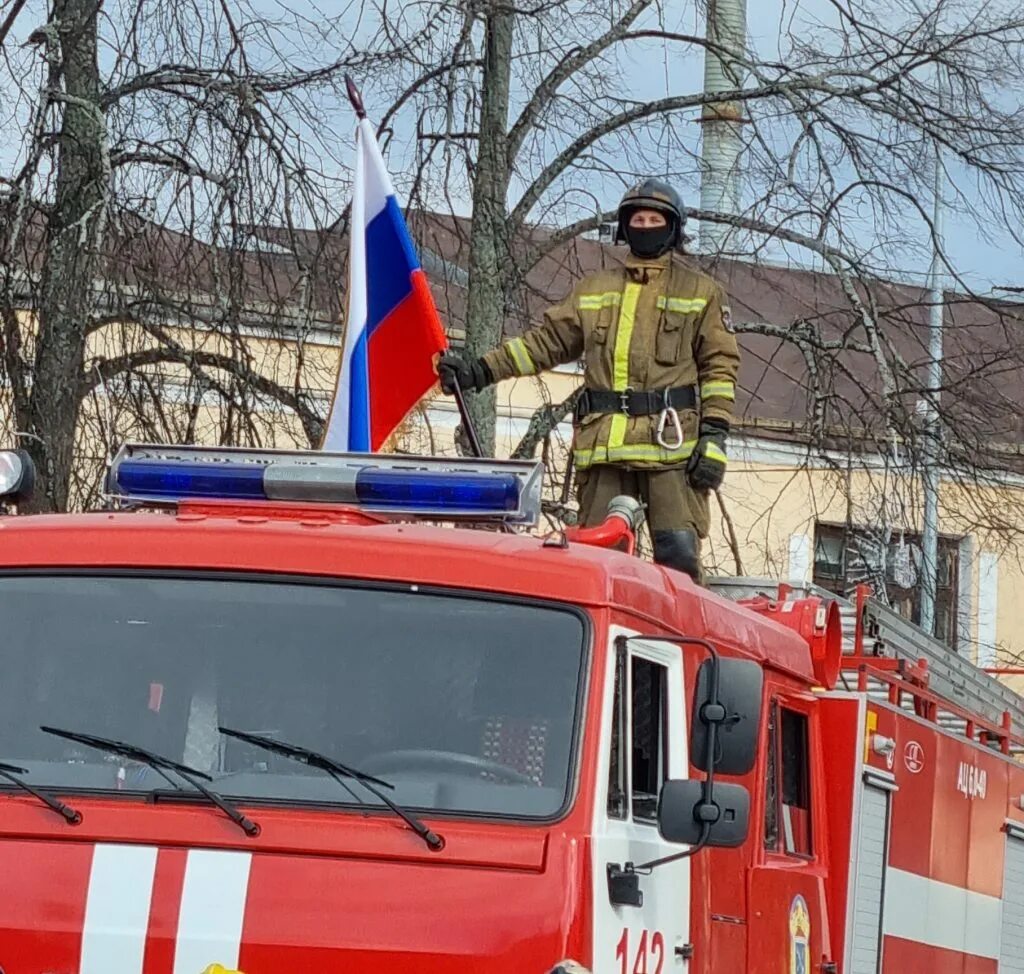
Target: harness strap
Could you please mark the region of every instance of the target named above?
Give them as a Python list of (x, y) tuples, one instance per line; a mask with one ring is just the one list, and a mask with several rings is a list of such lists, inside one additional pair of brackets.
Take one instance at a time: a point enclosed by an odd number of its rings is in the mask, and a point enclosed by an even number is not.
[(628, 416), (643, 416), (659, 414), (668, 409), (696, 409), (696, 396), (692, 385), (658, 390), (639, 390), (627, 389), (621, 392), (606, 390), (585, 389), (580, 398), (576, 413), (577, 420), (594, 413), (611, 414), (622, 413)]

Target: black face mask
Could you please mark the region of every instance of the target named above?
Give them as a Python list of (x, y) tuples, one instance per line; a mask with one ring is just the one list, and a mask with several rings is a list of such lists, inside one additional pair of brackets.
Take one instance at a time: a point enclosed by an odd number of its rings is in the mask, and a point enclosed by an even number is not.
[(640, 229), (627, 226), (624, 230), (625, 237), (632, 253), (637, 257), (643, 259), (652, 259), (660, 257), (671, 249), (675, 242), (675, 227), (670, 223), (661, 227)]

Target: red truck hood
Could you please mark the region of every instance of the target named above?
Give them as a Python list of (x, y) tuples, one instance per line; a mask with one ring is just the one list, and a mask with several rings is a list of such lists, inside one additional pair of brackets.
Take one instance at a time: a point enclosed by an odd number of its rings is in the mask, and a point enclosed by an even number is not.
[[(565, 894), (580, 883), (575, 843), (549, 842), (548, 830), (433, 822), (448, 844), (434, 854), (399, 822), (384, 818), (259, 811), (263, 834), (251, 841), (205, 809), (147, 807), (108, 802), (88, 808), (83, 826), (39, 825), (46, 810), (6, 797), (0, 810), (0, 967), (5, 974), (201, 974), (212, 963), (251, 974), (289, 974), (296, 971), (446, 972), (544, 972), (571, 949), (574, 907)], [(183, 841), (187, 833), (222, 836), (221, 842)]]

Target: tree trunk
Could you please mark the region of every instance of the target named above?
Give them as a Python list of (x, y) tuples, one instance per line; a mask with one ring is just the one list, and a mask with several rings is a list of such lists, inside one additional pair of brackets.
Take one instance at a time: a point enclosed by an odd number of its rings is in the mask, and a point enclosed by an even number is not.
[[(468, 355), (475, 357), (495, 347), (501, 339), (505, 308), (504, 267), (509, 259), (507, 232), (507, 198), (510, 176), (510, 162), (508, 152), (508, 118), (514, 15), (503, 0), (492, 0), (486, 23), (486, 46), (482, 82), (478, 151), (473, 187), (473, 207), (470, 241), (466, 343)], [(469, 412), (476, 425), (484, 455), (493, 455), (495, 444), (496, 399), (494, 389), (469, 397)]]
[(38, 479), (31, 510), (66, 510), (73, 465), (75, 435), (82, 394), (82, 373), (88, 324), (94, 305), (94, 287), (99, 269), (99, 251), (105, 224), (109, 179), (105, 122), (99, 102), (99, 78), (97, 60), (97, 0), (56, 0), (51, 21), (58, 34), (60, 48), (62, 120), (56, 164), (55, 196), (47, 227), (45, 259), (41, 275), (38, 333), (28, 414), (21, 422), (29, 434), (24, 443), (36, 462)]

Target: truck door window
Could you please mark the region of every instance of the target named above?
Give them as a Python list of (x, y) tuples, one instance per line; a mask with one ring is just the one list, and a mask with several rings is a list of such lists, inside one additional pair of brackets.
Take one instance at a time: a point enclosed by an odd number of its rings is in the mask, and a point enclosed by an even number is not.
[(664, 666), (639, 657), (633, 657), (632, 666), (632, 806), (634, 821), (656, 822), (658, 799), (662, 785), (667, 777), (667, 671)]
[(777, 851), (779, 844), (778, 763), (778, 703), (772, 700), (769, 712), (767, 735), (766, 786), (764, 839), (764, 847), (771, 851)]
[(628, 784), (626, 778), (625, 744), (627, 737), (626, 709), (624, 703), (625, 665), (626, 653), (619, 650), (616, 661), (614, 684), (614, 698), (611, 734), (611, 748), (609, 770), (608, 797), (608, 818), (623, 820), (628, 816)]
[(764, 843), (766, 849), (805, 858), (813, 855), (811, 823), (809, 741), (808, 719), (806, 715), (773, 702), (769, 711)]
[(812, 854), (809, 775), (808, 723), (806, 715), (783, 708), (780, 715), (779, 733), (781, 758), (781, 828), (784, 851), (789, 854), (808, 856)]

